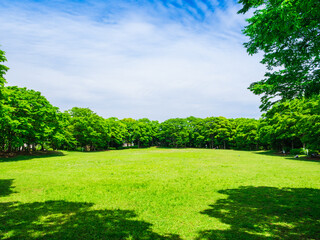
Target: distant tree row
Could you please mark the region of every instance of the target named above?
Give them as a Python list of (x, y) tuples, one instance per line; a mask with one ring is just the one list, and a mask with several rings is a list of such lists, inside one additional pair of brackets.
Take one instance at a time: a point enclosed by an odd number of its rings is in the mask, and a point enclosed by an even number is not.
[(219, 117), (198, 118), (194, 117), (169, 119), (161, 123), (144, 118), (138, 120), (127, 118), (120, 120), (116, 118), (103, 118), (87, 108), (79, 108), (75, 107), (65, 112), (60, 112), (58, 108), (51, 105), (46, 98), (38, 92), (24, 88), (12, 87), (1, 87), (1, 111), (0, 122), (1, 126), (0, 151), (4, 152), (25, 151), (33, 151), (51, 148), (57, 149), (91, 151), (121, 148), (125, 146), (144, 147), (157, 146), (179, 148), (183, 147), (206, 148), (226, 148), (251, 150), (266, 149), (288, 150), (302, 147), (314, 149), (319, 149), (320, 143), (320, 97), (315, 97), (307, 100), (301, 99), (275, 104), (260, 120), (244, 118), (230, 119)]
[[(253, 150), (264, 149), (274, 149), (286, 151), (303, 147), (320, 151), (320, 96), (316, 95), (307, 99), (303, 98), (284, 101), (277, 103), (263, 115), (260, 120), (244, 118), (230, 119), (219, 117), (198, 118), (194, 117), (169, 119), (161, 123), (144, 118), (138, 120), (127, 118), (120, 120), (116, 118), (103, 118), (87, 108), (79, 108), (75, 107), (68, 111), (60, 112), (58, 108), (51, 105), (47, 99), (38, 92), (24, 88), (14, 87), (6, 87), (4, 76), (8, 68), (0, 64), (0, 152), (34, 151), (52, 148), (57, 149), (90, 151), (122, 148), (126, 146), (133, 147), (147, 147), (154, 146), (179, 148), (183, 147), (206, 148), (227, 148)], [(6, 61), (4, 52), (0, 50), (0, 63)]]

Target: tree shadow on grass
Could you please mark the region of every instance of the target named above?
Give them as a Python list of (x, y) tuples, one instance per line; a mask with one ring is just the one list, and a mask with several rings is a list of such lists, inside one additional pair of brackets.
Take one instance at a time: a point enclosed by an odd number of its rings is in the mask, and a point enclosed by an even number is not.
[(281, 157), (290, 160), (301, 161), (316, 162), (320, 163), (320, 159), (318, 158), (302, 157), (295, 158), (293, 155), (289, 155), (281, 154), (277, 152), (273, 151), (258, 151), (253, 153), (263, 155), (269, 156), (278, 157)]
[(44, 152), (39, 151), (38, 152), (28, 153), (17, 153), (11, 156), (8, 156), (0, 155), (0, 163), (3, 162), (12, 162), (29, 160), (37, 158), (46, 158), (53, 157), (64, 156), (66, 155), (62, 152), (58, 151), (42, 151)]
[[(181, 238), (177, 235), (170, 234), (166, 235), (161, 235), (152, 231), (152, 224), (139, 220), (134, 220), (137, 216), (134, 211), (124, 210), (93, 210), (92, 207), (95, 204), (82, 202), (52, 201), (25, 203), (15, 202), (0, 202), (0, 239), (29, 239), (46, 240), (55, 239), (59, 240), (92, 239), (103, 239), (118, 240), (122, 239), (167, 240), (177, 240)], [(4, 197), (13, 193), (11, 185), (12, 185), (13, 179), (0, 179), (0, 197)]]
[(307, 188), (285, 188), (281, 189), (272, 187), (255, 187), (249, 186), (236, 189), (221, 190), (219, 193), (228, 195), (226, 199), (220, 199), (208, 209), (200, 212), (211, 217), (217, 218), (224, 223), (230, 225), (230, 229), (226, 230), (209, 230), (200, 232), (198, 239), (286, 239), (290, 240), (313, 239), (320, 239), (320, 190)]
[(0, 197), (2, 197), (12, 194), (10, 193), (14, 193), (12, 185), (13, 181), (13, 179), (0, 179)]
[[(92, 209), (93, 203), (79, 202), (55, 201), (48, 201), (44, 202), (25, 203), (15, 202), (0, 202), (0, 239), (28, 239), (47, 240), (54, 239), (58, 240), (95, 239), (121, 240), (126, 239), (136, 240), (140, 239), (147, 240), (180, 240), (180, 236), (172, 234), (161, 235), (152, 231), (152, 224), (147, 222), (134, 219), (138, 216), (132, 210), (96, 210)], [(4, 197), (13, 193), (12, 188), (13, 179), (0, 179), (0, 197)]]
[(178, 235), (161, 235), (152, 231), (152, 224), (142, 221), (133, 219), (137, 216), (134, 211), (124, 210), (92, 210), (93, 203), (70, 202), (62, 201), (46, 201), (48, 202), (20, 203), (16, 202), (0, 203), (0, 239), (41, 239), (45, 240), (52, 239), (106, 239), (114, 240), (131, 239), (141, 239), (150, 240), (155, 239), (159, 240), (180, 239)]

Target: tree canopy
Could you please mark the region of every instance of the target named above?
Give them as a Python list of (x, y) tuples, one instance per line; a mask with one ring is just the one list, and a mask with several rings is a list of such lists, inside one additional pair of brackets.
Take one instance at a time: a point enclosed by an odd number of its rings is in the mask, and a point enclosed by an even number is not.
[(245, 13), (251, 10), (255, 10), (253, 16), (247, 20), (248, 24), (243, 31), (245, 35), (249, 37), (249, 41), (244, 44), (250, 56), (263, 50), (264, 54), (261, 63), (266, 64), (268, 70), (265, 75), (264, 79), (252, 83), (249, 88), (254, 94), (261, 95), (261, 109), (266, 110), (275, 102), (283, 100), (305, 97), (307, 98), (320, 93), (320, 0), (238, 0), (244, 7), (237, 13)]
[(19, 150), (30, 149), (35, 150), (36, 146), (38, 145), (42, 147), (46, 144), (50, 144), (52, 138), (59, 129), (59, 123), (57, 115), (58, 113), (58, 108), (51, 105), (46, 98), (42, 96), (40, 92), (38, 92), (24, 88), (12, 87), (5, 87), (3, 90), (3, 101), (1, 105), (0, 125), (1, 129), (0, 150), (9, 152)]
[(6, 82), (5, 78), (4, 77), (4, 76), (9, 68), (2, 64), (1, 63), (2, 62), (8, 61), (7, 60), (5, 56), (5, 52), (1, 50), (0, 49), (0, 87), (3, 87)]

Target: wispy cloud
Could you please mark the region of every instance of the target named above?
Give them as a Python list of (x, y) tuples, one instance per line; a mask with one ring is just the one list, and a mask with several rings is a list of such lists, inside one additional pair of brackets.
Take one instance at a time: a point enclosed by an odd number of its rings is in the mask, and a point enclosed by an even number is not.
[(7, 75), (8, 84), (23, 86), (41, 91), (53, 104), (65, 110), (74, 106), (89, 107), (104, 117), (116, 116), (120, 118), (129, 117), (137, 118), (148, 117), (152, 119), (163, 120), (173, 117), (199, 116), (256, 117), (260, 115), (258, 107), (259, 99), (247, 90), (248, 85), (262, 77), (264, 70), (256, 57), (249, 57), (242, 45), (245, 40), (241, 32), (245, 17), (235, 14), (240, 7), (232, 1), (219, 2), (194, 0), (185, 5), (185, 1), (153, 1), (80, 1), (70, 2), (63, 7), (61, 1), (16, 1), (4, 1), (0, 7), (0, 27), (2, 48), (7, 52), (8, 64), (11, 68)]

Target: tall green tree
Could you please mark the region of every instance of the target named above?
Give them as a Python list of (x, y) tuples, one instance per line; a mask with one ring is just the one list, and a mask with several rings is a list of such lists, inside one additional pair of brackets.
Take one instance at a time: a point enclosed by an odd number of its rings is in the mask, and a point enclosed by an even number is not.
[(238, 118), (234, 120), (236, 128), (234, 139), (236, 148), (239, 149), (253, 150), (258, 149), (259, 145), (258, 133), (257, 132), (258, 127), (259, 123), (259, 120), (254, 119), (242, 118)]
[(125, 118), (120, 121), (126, 125), (127, 131), (127, 133), (124, 139), (126, 144), (129, 144), (130, 147), (133, 143), (135, 139), (135, 135), (134, 133), (136, 128), (135, 127), (137, 121), (135, 119), (129, 118)]
[(0, 132), (1, 139), (0, 141), (1, 149), (9, 152), (23, 148), (27, 150), (35, 150), (36, 146), (50, 145), (52, 137), (59, 130), (59, 123), (58, 116), (59, 110), (50, 104), (48, 100), (38, 92), (24, 88), (12, 87), (5, 87), (3, 90), (3, 101), (2, 103), (3, 115), (0, 119), (0, 123), (1, 127)]
[(310, 97), (320, 93), (320, 4), (319, 0), (238, 0), (244, 7), (237, 13), (245, 13), (251, 10), (255, 10), (253, 16), (246, 21), (250, 24), (243, 31), (245, 35), (249, 37), (249, 41), (244, 44), (249, 54), (252, 55), (262, 51), (264, 55), (261, 63), (266, 64), (268, 71), (262, 80), (252, 83), (249, 88), (254, 94), (261, 95), (261, 110), (267, 110), (275, 102), (288, 99), (293, 99), (297, 97)]
[(298, 135), (305, 148), (306, 147), (316, 150), (320, 150), (320, 95), (309, 99), (296, 100), (300, 106), (295, 109), (299, 114), (300, 117), (297, 125)]
[[(6, 122), (6, 120), (5, 120), (8, 109), (5, 109), (4, 106), (4, 98), (3, 96), (4, 86), (6, 82), (4, 76), (8, 70), (9, 68), (2, 64), (1, 63), (7, 61), (6, 57), (5, 56), (5, 52), (1, 50), (0, 49), (0, 131), (3, 131), (4, 127), (4, 125)], [(4, 139), (3, 138), (1, 141), (0, 139), (0, 145), (3, 140), (4, 142)]]
[(70, 122), (73, 127), (73, 135), (81, 147), (85, 149), (86, 151), (90, 151), (102, 148), (106, 148), (108, 141), (110, 141), (110, 129), (107, 125), (106, 120), (98, 115), (88, 108), (81, 108), (75, 107), (68, 111), (71, 116)]
[(259, 137), (262, 143), (270, 145), (273, 148), (286, 150), (290, 150), (292, 148), (299, 148), (304, 147), (314, 149), (320, 149), (320, 96), (315, 96), (308, 99), (296, 99), (275, 104), (266, 114), (264, 114), (259, 127)]
[(227, 118), (223, 117), (219, 116), (221, 117), (217, 117), (217, 133), (215, 137), (217, 141), (218, 145), (224, 146), (222, 147), (225, 149), (226, 149), (228, 144), (231, 140), (232, 136), (232, 127), (231, 123)]
[(205, 144), (205, 147), (212, 148), (216, 147), (218, 144), (217, 140), (218, 128), (219, 128), (218, 123), (218, 118), (216, 117), (208, 117), (199, 122), (199, 125), (200, 133), (198, 137), (199, 140), (203, 140)]
[(51, 144), (54, 149), (69, 150), (75, 150), (77, 145), (79, 144), (73, 135), (74, 131), (74, 127), (71, 123), (71, 115), (66, 111), (62, 113), (60, 111), (57, 116), (58, 118), (58, 122), (59, 126), (58, 129), (54, 135), (52, 135)]
[(159, 139), (161, 146), (170, 147), (186, 147), (189, 143), (190, 135), (190, 131), (191, 131), (187, 120), (182, 118), (176, 118), (172, 119), (169, 119), (161, 123), (159, 127)]
[(157, 123), (156, 121), (150, 121), (149, 119), (145, 118), (144, 118), (136, 121), (134, 127), (134, 134), (133, 132), (134, 138), (134, 143), (139, 147), (147, 147), (151, 146), (154, 142), (154, 139), (157, 132), (157, 127), (156, 129)]
[(9, 69), (9, 68), (2, 64), (1, 64), (2, 62), (6, 62), (7, 60), (5, 56), (5, 52), (1, 50), (0, 49), (0, 87), (3, 87), (6, 82), (5, 78), (4, 77), (4, 76)]
[(107, 148), (111, 147), (116, 148), (122, 147), (126, 140), (126, 136), (128, 135), (127, 126), (122, 121), (115, 117), (112, 117), (105, 120), (107, 129), (108, 129), (108, 134), (106, 139), (108, 144)]
[[(296, 145), (301, 145), (298, 134), (297, 124), (301, 118), (297, 108), (297, 104), (292, 104), (298, 101), (297, 99), (292, 101), (287, 101), (275, 104), (267, 113), (263, 115), (262, 122), (267, 122), (267, 126), (263, 127), (259, 129), (259, 133), (263, 138), (263, 134), (267, 134), (264, 138), (270, 138), (266, 136), (271, 136), (271, 142), (273, 148), (277, 147), (280, 149), (288, 151), (291, 148), (295, 148)], [(270, 130), (270, 126), (272, 127)], [(264, 125), (264, 123), (261, 124)]]

